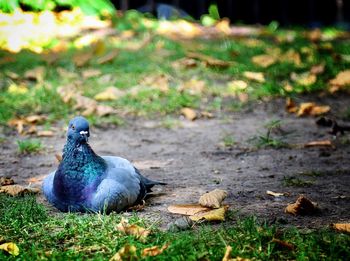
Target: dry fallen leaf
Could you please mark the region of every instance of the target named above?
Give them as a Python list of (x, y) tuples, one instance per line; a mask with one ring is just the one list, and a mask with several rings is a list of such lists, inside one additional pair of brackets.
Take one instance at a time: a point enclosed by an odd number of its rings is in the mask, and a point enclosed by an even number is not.
[(169, 90), (169, 78), (167, 75), (163, 74), (158, 74), (160, 75), (150, 75), (144, 78), (140, 83), (143, 86), (149, 86), (157, 89), (161, 91), (162, 92), (167, 93)]
[(285, 208), (285, 212), (290, 214), (297, 215), (309, 215), (314, 214), (317, 210), (317, 206), (303, 195), (300, 195), (295, 203), (290, 204)]
[(55, 157), (58, 162), (61, 162), (62, 160), (62, 156), (59, 154), (55, 154)]
[(27, 194), (36, 194), (40, 192), (40, 189), (36, 188), (24, 187), (20, 185), (8, 185), (4, 186), (1, 186), (0, 189), (0, 193), (4, 193), (13, 196), (21, 196)]
[(297, 74), (294, 72), (292, 72), (291, 75), (291, 79), (297, 83), (298, 84), (304, 86), (309, 86), (315, 83), (317, 79), (317, 77), (316, 75), (309, 72), (301, 73), (302, 74)]
[(191, 121), (194, 121), (197, 117), (198, 116), (195, 110), (194, 110), (190, 108), (182, 108), (181, 110), (181, 114), (185, 116), (185, 118)]
[(24, 130), (24, 128), (25, 120), (21, 119), (12, 119), (8, 121), (8, 125), (11, 126), (15, 126), (17, 130), (18, 134), (23, 134)]
[(181, 85), (180, 85), (178, 90), (181, 91), (186, 91), (190, 94), (192, 95), (201, 94), (204, 90), (206, 86), (206, 85), (205, 81), (196, 79), (197, 78), (193, 78), (188, 81), (185, 82)]
[(79, 76), (78, 74), (67, 70), (61, 67), (58, 67), (56, 70), (60, 77), (65, 79), (78, 78)]
[(310, 72), (310, 73), (318, 75), (323, 73), (325, 69), (325, 65), (324, 63), (320, 63), (322, 64), (315, 65), (311, 67)]
[(235, 258), (231, 258), (232, 247), (228, 245), (227, 247), (226, 245), (226, 250), (223, 258), (222, 261), (250, 261), (251, 259), (239, 257), (239, 256)]
[(119, 53), (120, 52), (116, 49), (113, 50), (102, 56), (97, 59), (97, 63), (100, 64), (104, 64), (112, 61), (116, 58)]
[(42, 137), (50, 137), (54, 136), (54, 132), (50, 130), (42, 130), (44, 131), (39, 131), (37, 132), (37, 136)]
[(341, 87), (345, 86), (350, 85), (350, 70), (344, 70), (346, 71), (339, 72), (335, 78), (329, 81), (331, 85), (341, 86)]
[(182, 58), (173, 62), (172, 65), (172, 66), (174, 69), (185, 68), (185, 69), (197, 67), (198, 65), (197, 60), (191, 58), (185, 57), (183, 58)]
[(298, 111), (298, 107), (292, 99), (288, 97), (286, 100), (286, 111), (290, 113), (296, 113)]
[(297, 116), (307, 116), (305, 115), (318, 116), (324, 114), (330, 111), (331, 107), (327, 105), (325, 106), (319, 106), (312, 102), (308, 102), (304, 103), (301, 103), (297, 112)]
[(0, 245), (0, 250), (3, 250), (14, 256), (18, 256), (19, 254), (19, 250), (18, 246), (14, 243), (10, 242), (6, 243), (4, 243)]
[(276, 63), (277, 60), (276, 57), (273, 56), (268, 54), (261, 54), (263, 55), (259, 55), (252, 57), (252, 62), (264, 68), (266, 68), (270, 66), (275, 63)]
[(14, 185), (12, 184), (14, 184), (14, 180), (12, 178), (8, 177), (0, 177), (0, 186)]
[(168, 207), (168, 211), (175, 214), (190, 215), (188, 216), (194, 215), (200, 212), (209, 211), (210, 209), (211, 208), (200, 206), (202, 205), (194, 204), (179, 204), (177, 205), (171, 205)]
[(136, 253), (136, 247), (132, 245), (124, 245), (112, 258), (111, 257), (109, 261), (126, 261), (138, 260)]
[(295, 245), (291, 243), (284, 241), (281, 240), (276, 238), (273, 238), (272, 241), (273, 242), (280, 246), (284, 248), (286, 248), (292, 251), (293, 250), (295, 249)]
[(94, 96), (94, 99), (98, 101), (110, 101), (115, 100), (125, 95), (125, 92), (124, 92), (120, 90), (115, 87), (109, 87), (104, 90), (104, 91), (99, 93)]
[(28, 123), (32, 123), (32, 124), (44, 121), (47, 117), (42, 115), (31, 115), (24, 118), (24, 120)]
[(80, 52), (82, 53), (77, 53), (77, 54), (73, 56), (73, 62), (74, 62), (76, 66), (81, 67), (87, 64), (93, 56), (93, 52)]
[(225, 215), (227, 208), (226, 206), (220, 208), (207, 211), (208, 212), (201, 212), (191, 216), (189, 218), (194, 221), (204, 220), (209, 221), (224, 221), (225, 219)]
[(340, 232), (345, 232), (350, 233), (350, 223), (335, 223), (331, 225), (332, 228)]
[(257, 82), (263, 83), (265, 82), (265, 78), (263, 73), (261, 72), (253, 72), (247, 71), (243, 73), (244, 76), (249, 79), (252, 80), (259, 81)]
[(132, 235), (134, 236), (142, 242), (145, 242), (146, 239), (151, 232), (151, 231), (139, 226), (134, 224), (130, 225), (127, 220), (123, 219), (122, 219), (120, 223), (118, 224), (116, 228), (120, 231), (128, 235)]
[(277, 197), (284, 196), (285, 194), (286, 193), (281, 193), (275, 192), (268, 190), (266, 192), (267, 195), (272, 195), (270, 196)]
[(155, 246), (148, 248), (143, 249), (142, 253), (142, 257), (152, 256), (156, 256), (160, 254), (169, 247), (169, 244), (164, 244), (166, 245), (163, 245), (160, 249), (159, 246)]
[(201, 61), (206, 65), (204, 66), (210, 67), (223, 68), (227, 68), (234, 64), (233, 62), (228, 61), (224, 61), (207, 55), (199, 53), (191, 52), (189, 52), (186, 54), (188, 58), (197, 59)]
[(88, 78), (95, 77), (96, 77), (102, 74), (102, 72), (100, 70), (96, 69), (87, 69), (83, 71), (82, 72), (82, 77), (86, 79)]
[(248, 86), (248, 85), (245, 81), (241, 80), (234, 80), (227, 83), (227, 91), (228, 93), (234, 95), (232, 96), (236, 96), (236, 94), (245, 90)]
[(216, 189), (212, 191), (204, 194), (200, 197), (199, 202), (200, 205), (204, 207), (215, 208), (220, 208), (221, 206), (222, 201), (227, 197), (227, 191), (218, 189)]
[(43, 82), (45, 75), (46, 71), (44, 66), (40, 66), (36, 67), (27, 71), (24, 73), (24, 77), (29, 80), (34, 80), (38, 82)]
[(280, 61), (283, 61), (293, 63), (297, 66), (299, 66), (301, 65), (301, 61), (300, 54), (296, 51), (292, 49), (290, 49), (280, 57)]
[(329, 140), (321, 140), (317, 141), (312, 141), (305, 144), (304, 143), (304, 147), (334, 147), (333, 143)]

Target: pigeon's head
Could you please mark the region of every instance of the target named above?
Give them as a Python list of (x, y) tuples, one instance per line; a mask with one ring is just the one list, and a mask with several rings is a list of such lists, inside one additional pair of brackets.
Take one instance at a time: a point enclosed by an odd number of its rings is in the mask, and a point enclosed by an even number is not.
[(80, 144), (87, 143), (88, 141), (88, 137), (90, 136), (89, 129), (89, 124), (87, 120), (83, 117), (81, 116), (77, 116), (70, 121), (68, 127), (67, 136), (68, 140), (74, 141), (75, 143)]

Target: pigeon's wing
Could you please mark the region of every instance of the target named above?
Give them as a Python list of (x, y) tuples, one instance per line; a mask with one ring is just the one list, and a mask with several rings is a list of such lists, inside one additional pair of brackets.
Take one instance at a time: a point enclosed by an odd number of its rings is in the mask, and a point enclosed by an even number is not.
[(61, 211), (65, 211), (69, 210), (67, 208), (68, 206), (59, 201), (53, 192), (53, 182), (55, 174), (55, 172), (51, 172), (44, 180), (42, 185), (42, 189), (44, 194), (49, 202), (57, 208), (61, 210)]
[(91, 206), (92, 210), (99, 211), (107, 211), (105, 212), (116, 211), (118, 212), (135, 204), (138, 200), (140, 198), (140, 194), (144, 193), (141, 185), (139, 177), (136, 173), (134, 169), (117, 167), (113, 167), (109, 166), (107, 169), (106, 177), (103, 179), (97, 188), (96, 192), (91, 200)]

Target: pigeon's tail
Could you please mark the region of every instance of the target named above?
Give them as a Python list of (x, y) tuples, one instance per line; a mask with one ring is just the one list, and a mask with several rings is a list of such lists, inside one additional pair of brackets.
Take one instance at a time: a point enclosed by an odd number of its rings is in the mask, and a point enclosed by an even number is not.
[(156, 181), (151, 180), (143, 176), (138, 169), (135, 168), (136, 173), (138, 173), (139, 174), (141, 179), (141, 183), (143, 183), (145, 187), (146, 192), (150, 192), (152, 191), (151, 188), (156, 185), (167, 185), (167, 183)]

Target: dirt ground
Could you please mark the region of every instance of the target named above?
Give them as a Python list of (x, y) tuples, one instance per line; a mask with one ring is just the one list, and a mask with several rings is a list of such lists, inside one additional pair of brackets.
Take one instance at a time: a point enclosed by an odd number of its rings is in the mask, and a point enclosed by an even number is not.
[[(317, 127), (314, 117), (299, 118), (294, 115), (286, 113), (284, 109), (284, 99), (266, 103), (254, 104), (239, 112), (218, 114), (212, 119), (200, 119), (193, 122), (179, 118), (179, 126), (168, 129), (161, 126), (161, 121), (153, 120), (128, 119), (126, 125), (120, 127), (100, 128), (92, 128), (91, 145), (99, 155), (115, 155), (125, 157), (134, 163), (144, 175), (152, 179), (167, 182), (168, 186), (159, 186), (154, 189), (154, 196), (147, 200), (146, 206), (140, 214), (157, 222), (164, 226), (179, 216), (168, 213), (167, 208), (170, 204), (196, 203), (202, 193), (218, 188), (227, 190), (230, 194), (225, 201), (236, 214), (227, 222), (233, 222), (236, 216), (255, 215), (272, 223), (276, 222), (287, 225), (293, 225), (304, 228), (315, 228), (329, 225), (334, 222), (350, 222), (350, 137), (349, 133), (334, 140), (337, 148), (305, 148), (298, 146), (291, 148), (258, 148), (248, 141), (252, 137), (266, 133), (265, 123), (280, 118), (284, 140), (290, 144), (302, 144), (316, 140), (333, 139), (326, 128)], [(16, 136), (13, 131), (1, 145), (0, 176), (12, 176), (17, 183), (25, 185), (30, 183), (34, 186), (40, 186), (42, 179), (58, 165), (54, 155), (60, 154), (65, 142), (65, 121), (57, 124), (57, 136), (50, 138), (42, 138), (46, 148), (44, 152), (32, 155), (19, 155), (17, 151)], [(286, 205), (296, 200), (299, 194), (303, 194), (319, 205), (321, 211), (313, 216), (294, 217), (283, 212)], [(350, 97), (345, 95), (336, 97), (321, 98), (317, 97), (306, 97), (302, 99), (331, 105), (332, 109), (331, 115), (339, 119), (349, 107)], [(286, 186), (285, 182), (288, 177), (295, 177), (307, 182), (309, 186)], [(232, 136), (236, 142), (232, 147), (226, 147), (221, 143), (226, 135)], [(266, 190), (289, 193), (287, 197), (275, 198), (266, 194)], [(48, 205), (41, 194), (38, 200)], [(274, 137), (281, 137), (281, 133), (276, 133)]]

